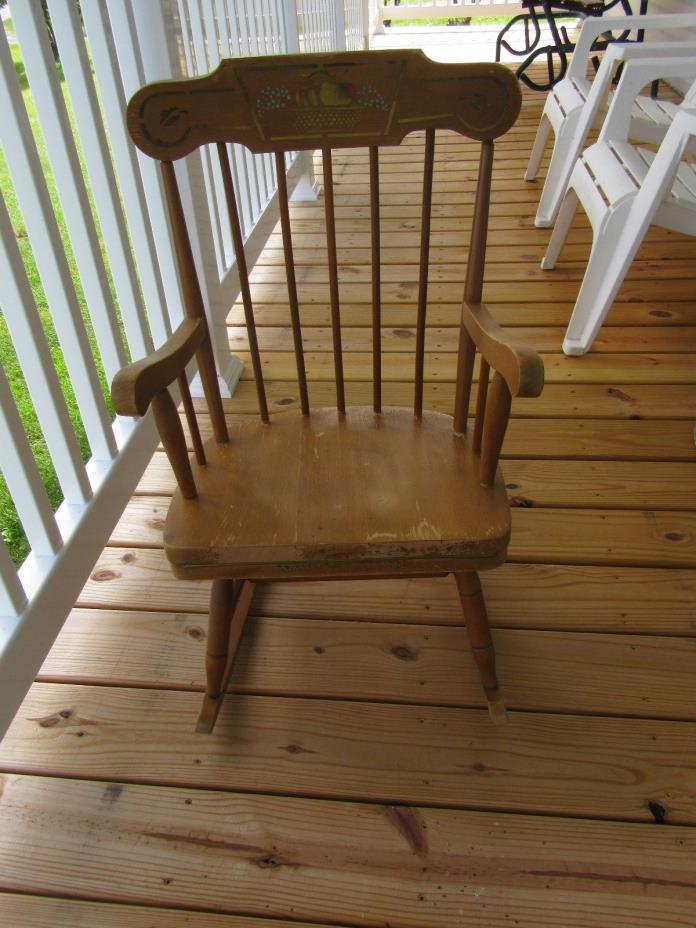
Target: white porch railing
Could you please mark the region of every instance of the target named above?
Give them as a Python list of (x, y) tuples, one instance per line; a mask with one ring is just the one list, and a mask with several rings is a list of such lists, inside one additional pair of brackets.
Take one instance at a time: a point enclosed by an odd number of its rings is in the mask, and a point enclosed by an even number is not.
[(520, 0), (378, 0), (380, 9), (379, 17), (382, 22), (396, 19), (453, 18), (489, 16), (511, 16), (525, 11)]
[[(0, 307), (64, 499), (54, 513), (7, 378), (0, 370), (0, 468), (32, 551), (18, 569), (0, 538), (0, 736), (5, 730), (42, 662), (157, 444), (150, 416), (138, 422), (111, 417), (102, 386), (129, 357), (138, 358), (163, 341), (182, 316), (182, 302), (157, 164), (137, 154), (127, 135), (124, 118), (127, 98), (146, 81), (208, 71), (223, 57), (364, 46), (370, 5), (362, 0), (130, 0), (81, 0), (82, 23), (74, 0), (47, 0), (74, 117), (72, 124), (49, 44), (40, 3), (12, 0), (11, 12), (52, 177), (44, 171), (4, 29), (0, 26), (0, 92), (3, 102), (0, 138), (13, 189), (0, 191)], [(230, 355), (224, 320), (239, 290), (216, 162), (205, 153), (177, 165), (220, 372), (231, 384), (240, 364)], [(232, 157), (250, 264), (254, 261), (275, 221), (276, 180), (272, 160), (234, 147)], [(73, 424), (40, 316), (26, 261), (35, 262), (79, 414), (79, 424)], [(15, 196), (33, 257), (23, 257), (5, 200)], [(288, 182), (290, 189), (301, 179), (310, 159), (290, 158)], [(84, 462), (76, 430), (83, 428), (90, 454)], [(51, 181), (60, 205), (56, 215), (51, 198)]]
[(369, 38), (378, 22), (378, 5), (381, 0), (300, 0), (296, 3), (298, 23), (299, 47), (301, 51), (314, 52), (333, 50), (345, 50), (354, 51), (369, 48)]

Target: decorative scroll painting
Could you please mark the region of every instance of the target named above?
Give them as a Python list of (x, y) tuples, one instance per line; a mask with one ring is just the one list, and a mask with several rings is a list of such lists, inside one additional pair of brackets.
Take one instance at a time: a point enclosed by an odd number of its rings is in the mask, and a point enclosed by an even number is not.
[(520, 92), (515, 78), (505, 66), (490, 64), (442, 64), (431, 61), (419, 50), (280, 56), (224, 60), (216, 71), (202, 78), (155, 83), (140, 89), (128, 107), (128, 126), (135, 143), (149, 155), (168, 161), (184, 156), (202, 144), (221, 141), (236, 141), (257, 152), (328, 147), (398, 144), (407, 133), (426, 128), (449, 129), (479, 140), (495, 138), (509, 129), (520, 110)]

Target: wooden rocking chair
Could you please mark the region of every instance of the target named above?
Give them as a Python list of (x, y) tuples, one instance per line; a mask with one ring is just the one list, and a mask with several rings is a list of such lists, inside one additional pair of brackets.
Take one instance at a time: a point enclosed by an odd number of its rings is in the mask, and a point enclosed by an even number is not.
[[(122, 415), (143, 415), (150, 405), (178, 483), (164, 529), (164, 546), (177, 578), (212, 580), (206, 665), (207, 685), (197, 730), (211, 732), (226, 690), (256, 581), (455, 575), (472, 649), (494, 722), (505, 720), (488, 623), (477, 572), (499, 566), (505, 559), (510, 530), (509, 506), (498, 462), (513, 395), (536, 396), (542, 391), (543, 366), (535, 351), (519, 346), (497, 326), (481, 301), (494, 139), (512, 127), (521, 106), (516, 78), (502, 65), (436, 65), (419, 51), (381, 51), (226, 60), (207, 77), (148, 85), (135, 94), (128, 108), (128, 130), (141, 151), (160, 160), (189, 316), (160, 350), (120, 371), (111, 387), (115, 409)], [(221, 402), (205, 315), (172, 162), (202, 145), (217, 144), (240, 280), (261, 419), (227, 426)], [(460, 333), (454, 417), (423, 410), (423, 374), (435, 129), (451, 130), (482, 142)], [(379, 146), (399, 144), (407, 133), (425, 130), (422, 230), (417, 315), (414, 409), (383, 407), (381, 400)], [(228, 149), (229, 142), (244, 143), (252, 152), (275, 152), (288, 290), (301, 408), (269, 417)], [(372, 407), (345, 407), (332, 172), (332, 148), (369, 147), (372, 259), (374, 398)], [(304, 149), (322, 151), (329, 281), (337, 406), (311, 411), (306, 381), (285, 175), (285, 151)], [(215, 437), (203, 445), (193, 411), (183, 366), (196, 354)], [(180, 419), (167, 387), (176, 380), (181, 390), (196, 457), (192, 467)], [(471, 437), (466, 430), (476, 348), (481, 352), (476, 418)]]

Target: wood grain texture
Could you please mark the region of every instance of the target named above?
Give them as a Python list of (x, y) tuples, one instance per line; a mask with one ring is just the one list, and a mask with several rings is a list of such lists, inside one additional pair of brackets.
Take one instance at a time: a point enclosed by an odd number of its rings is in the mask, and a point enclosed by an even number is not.
[[(533, 264), (542, 256), (548, 234), (546, 230), (515, 229), (490, 231), (486, 256), (487, 265), (510, 262), (511, 246), (518, 246), (515, 256), (518, 261)], [(381, 251), (382, 262), (386, 265), (414, 264), (418, 259), (418, 237), (414, 233), (393, 231)], [(318, 233), (306, 232), (294, 236), (294, 258), (297, 266), (325, 265), (326, 251), (321, 237)], [(338, 250), (340, 265), (353, 265), (370, 264), (371, 254), (362, 235), (348, 233), (342, 237), (342, 244)], [(679, 241), (650, 242), (650, 252), (653, 262), (689, 259), (696, 251), (692, 238)], [(452, 248), (460, 248), (464, 236), (455, 232), (431, 232), (430, 265), (445, 264), (452, 260)], [(564, 266), (576, 262), (582, 266), (586, 263), (591, 239), (589, 232), (584, 236), (578, 231), (564, 248), (563, 254)], [(282, 242), (274, 231), (256, 266), (282, 265), (283, 259)], [(518, 186), (519, 178), (516, 172), (512, 183)], [(464, 250), (461, 257), (466, 260), (467, 254)]]
[[(617, 461), (529, 460), (506, 458), (504, 466), (505, 485), (512, 506), (520, 508), (546, 507), (567, 508), (666, 510), (696, 511), (696, 498), (685, 498), (683, 488), (692, 479), (693, 467), (688, 463), (671, 462)], [(173, 473), (165, 455), (161, 452), (156, 452), (136, 488), (135, 496), (172, 495), (175, 484)]]
[[(452, 625), (423, 625), (344, 619), (255, 616), (244, 635), (230, 690), (238, 692), (462, 706), (483, 706), (484, 701), (463, 630), (452, 601)], [(696, 644), (692, 638), (528, 630), (494, 629), (497, 661), (508, 708), (572, 713), (604, 713), (610, 701), (615, 714), (696, 720), (696, 675), (692, 672)], [(204, 686), (203, 655), (206, 645), (205, 622), (200, 614), (74, 609), (38, 675), (41, 681), (201, 690)], [(269, 598), (264, 594), (257, 598), (256, 608)], [(601, 652), (601, 670), (595, 664)]]
[[(613, 928), (684, 928), (690, 917), (692, 903), (662, 899), (652, 900), (599, 892), (581, 892), (553, 891), (553, 914), (538, 891), (512, 887), (487, 887), (485, 902), (478, 905), (472, 903), (457, 910), (457, 924), (465, 928), (478, 928), (483, 907), (489, 928), (507, 928), (513, 916), (518, 928), (557, 928), (557, 918), (562, 917), (567, 928), (596, 928), (599, 918), (610, 918)], [(67, 900), (42, 896), (8, 894), (0, 894), (0, 912), (9, 922), (27, 928), (92, 928), (95, 924), (107, 928), (204, 928), (311, 928), (318, 923), (290, 922), (273, 919), (184, 911), (167, 908)]]
[(374, 801), (653, 822), (649, 803), (660, 803), (670, 823), (696, 823), (695, 742), (696, 723), (688, 722), (511, 712), (507, 726), (492, 725), (486, 710), (297, 698), (227, 695), (213, 733), (203, 740), (192, 728), (200, 702), (199, 693), (44, 684), (35, 684), (19, 711), (0, 748), (0, 770), (60, 776), (353, 799), (369, 796)]
[[(0, 916), (5, 924), (25, 928), (92, 928), (97, 925), (101, 928), (204, 928), (320, 928), (316, 923), (292, 922), (243, 916), (184, 911), (170, 908), (97, 902), (74, 899), (65, 899), (46, 895), (34, 896), (0, 892)], [(500, 908), (503, 913), (508, 907), (504, 899)], [(620, 911), (620, 899), (616, 917), (622, 917)]]
[[(579, 287), (579, 275), (577, 269), (559, 269), (556, 279), (548, 279), (552, 271), (538, 280), (536, 270), (529, 274), (530, 279), (514, 280), (491, 280), (485, 284), (484, 295), (487, 305), (514, 300), (515, 295), (523, 302), (535, 301), (540, 302), (575, 301)], [(660, 278), (653, 275), (639, 281), (628, 275), (619, 292), (619, 300), (647, 303), (657, 300), (676, 301), (683, 297), (685, 289), (693, 279)], [(417, 299), (417, 281), (383, 282), (383, 300), (388, 303), (415, 304)], [(255, 303), (281, 303), (288, 298), (283, 282), (256, 282), (251, 283), (251, 292)], [(431, 301), (439, 303), (461, 303), (462, 287), (460, 281), (434, 280), (429, 290)], [(327, 282), (298, 281), (298, 296), (301, 303), (326, 303), (328, 299)], [(370, 282), (346, 283), (342, 290), (347, 301), (359, 303), (370, 303)], [(390, 208), (385, 205), (381, 207), (383, 232), (388, 233)], [(342, 208), (337, 205), (335, 209), (337, 220), (341, 219)], [(438, 207), (433, 205), (433, 215), (437, 215)]]
[[(4, 883), (11, 889), (107, 896), (111, 900), (280, 917), (288, 910), (296, 920), (328, 919), (334, 923), (383, 925), (386, 920), (400, 928), (421, 928), (424, 918), (437, 928), (458, 924), (476, 926), (489, 899), (494, 925), (505, 924), (518, 913), (531, 925), (557, 926), (559, 917), (572, 926), (594, 926), (609, 913), (617, 917), (616, 924), (646, 928), (682, 928), (693, 904), (694, 830), (505, 815), (327, 802), (319, 805), (299, 799), (240, 795), (179, 789), (159, 790), (143, 786), (6, 777), (5, 785), (6, 828), (2, 832)], [(5, 849), (33, 845), (32, 867)], [(95, 832), (93, 821), (101, 817), (105, 827)], [(56, 838), (41, 826), (53, 822)], [(500, 841), (504, 840), (509, 854), (501, 858)], [(87, 841), (93, 849), (88, 857), (82, 852)]]
[[(511, 418), (610, 419), (696, 419), (696, 392), (690, 384), (625, 384), (614, 378), (607, 384), (546, 384), (540, 397), (530, 399), (518, 398), (511, 409)], [(299, 399), (296, 383), (278, 380), (267, 385), (271, 412), (299, 406)], [(450, 412), (454, 407), (454, 386), (450, 384), (425, 384), (424, 395), (427, 408), (437, 411)], [(247, 382), (240, 382), (233, 397), (225, 401), (228, 413), (246, 414), (256, 412), (254, 387)], [(382, 385), (386, 405), (407, 405), (412, 384), (394, 382)], [(348, 395), (354, 405), (366, 405), (371, 395), (369, 385), (360, 382), (348, 384)], [(328, 406), (332, 400), (327, 384), (314, 382), (310, 386), (310, 393), (316, 406)], [(476, 398), (476, 384), (471, 395)]]
[[(502, 457), (537, 459), (584, 459), (629, 461), (633, 460), (656, 461), (696, 461), (696, 448), (693, 441), (693, 423), (687, 419), (623, 420), (571, 418), (532, 418), (510, 419), (506, 434)], [(201, 430), (205, 438), (211, 435), (204, 420)], [(287, 411), (288, 404), (281, 403), (279, 411)]]
[[(693, 603), (696, 596), (696, 571), (665, 568), (631, 568), (510, 563), (481, 577), (494, 626), (627, 633), (696, 635)], [(269, 615), (293, 615), (322, 618), (367, 616), (378, 621), (461, 624), (461, 615), (449, 578), (420, 580), (296, 582), (262, 585), (253, 612)], [(161, 549), (110, 548), (102, 553), (78, 600), (79, 606), (100, 608), (151, 609), (153, 604), (166, 611), (207, 612), (209, 584), (198, 581), (172, 581), (171, 569)], [(581, 587), (582, 599), (574, 594)]]
[[(432, 412), (416, 420), (408, 410), (389, 408), (377, 416), (370, 407), (349, 409), (344, 417), (334, 410), (315, 410), (310, 418), (289, 413), (265, 427), (252, 420), (235, 425), (229, 446), (207, 446), (209, 466), (195, 469), (199, 495), (194, 505), (175, 495), (164, 526), (165, 551), (178, 571), (213, 568), (217, 577), (223, 569), (233, 570), (232, 576), (248, 577), (250, 568), (269, 569), (268, 578), (291, 570), (319, 570), (324, 563), (326, 573), (360, 571), (363, 562), (381, 563), (383, 572), (405, 571), (409, 561), (420, 560), (490, 559), (493, 567), (504, 555), (510, 531), (507, 498), (499, 478), (485, 489), (479, 483), (477, 464), (465, 440), (452, 435), (452, 418)], [(137, 541), (116, 529), (115, 540)], [(158, 518), (153, 515), (144, 519), (151, 526)], [(142, 535), (140, 543), (148, 544), (148, 535)]]
[[(603, 328), (593, 346), (593, 353), (670, 353), (696, 350), (696, 326), (670, 326), (645, 328), (639, 326)], [(548, 353), (559, 350), (565, 329), (561, 327), (531, 326), (506, 327), (503, 332), (508, 339), (525, 343), (537, 351)], [(379, 332), (387, 351), (397, 353), (413, 353), (417, 333), (412, 324), (394, 329), (384, 328)], [(267, 326), (259, 331), (260, 344), (263, 351), (288, 351), (293, 349), (292, 329), (288, 326)], [(429, 351), (456, 352), (456, 334), (451, 328), (430, 326), (426, 332)], [(371, 329), (354, 325), (346, 328), (346, 336), (343, 340), (344, 349), (350, 351), (371, 351)], [(305, 326), (304, 341), (308, 351), (330, 351), (330, 333), (326, 327)], [(248, 351), (248, 340), (245, 327), (231, 325), (228, 329), (230, 348), (234, 351)]]
[[(656, 328), (672, 326), (693, 326), (696, 322), (696, 303), (683, 300), (662, 300), (658, 298), (641, 303), (617, 300), (606, 323), (607, 328), (633, 326)], [(506, 299), (487, 300), (499, 324), (503, 325), (536, 327), (545, 326), (566, 327), (574, 302), (568, 298), (551, 303), (516, 299), (511, 288)], [(458, 325), (461, 313), (461, 300), (436, 303), (429, 308), (430, 327)], [(383, 303), (382, 326), (411, 327), (414, 319), (413, 305), (408, 303), (400, 304), (392, 301)], [(272, 302), (256, 302), (255, 316), (261, 326), (285, 326), (288, 321), (288, 308)], [(352, 327), (364, 327), (370, 324), (371, 306), (356, 301), (344, 302), (345, 311), (343, 325), (346, 330)], [(302, 315), (306, 326), (327, 326), (331, 320), (327, 301), (303, 306)], [(244, 320), (242, 307), (236, 303), (230, 310), (227, 319), (230, 326), (241, 326)]]
[[(544, 362), (545, 379), (549, 383), (607, 383), (614, 379), (619, 368), (624, 383), (659, 383), (668, 380), (674, 383), (692, 383), (696, 355), (692, 353), (650, 354), (637, 352), (632, 354), (598, 353), (574, 358), (553, 354), (540, 356)], [(424, 377), (426, 382), (454, 382), (456, 371), (456, 357), (454, 353), (432, 351), (425, 354)], [(343, 356), (345, 379), (369, 381), (372, 375), (371, 359), (368, 353), (345, 351)], [(307, 375), (310, 380), (333, 380), (334, 374), (331, 354), (308, 350), (305, 354)], [(275, 370), (279, 379), (289, 380), (293, 377), (295, 366), (294, 353), (278, 351), (264, 356), (262, 366), (266, 370)], [(408, 354), (385, 354), (383, 358), (383, 381), (405, 381), (405, 366), (410, 366)], [(250, 359), (247, 352), (241, 351), (236, 354), (248, 366)], [(252, 375), (246, 371), (241, 375), (244, 380), (250, 380)]]
[[(585, 508), (539, 508), (519, 506), (512, 510), (512, 533), (507, 557), (509, 562), (592, 565), (696, 568), (696, 513), (680, 511), (657, 511), (597, 510)], [(130, 501), (112, 534), (109, 544), (119, 547), (161, 547), (163, 524), (170, 502), (169, 497), (139, 496)], [(205, 527), (213, 526), (219, 504), (200, 477), (201, 537)], [(245, 523), (245, 537), (251, 537), (246, 505), (253, 509), (258, 504), (252, 491), (243, 504), (237, 502), (240, 490), (232, 483), (230, 493), (236, 491), (234, 511), (236, 521)], [(283, 531), (282, 497), (278, 496), (273, 518), (278, 518), (278, 532)], [(171, 559), (177, 536), (165, 534), (165, 547)], [(360, 515), (358, 489), (352, 503), (344, 501), (343, 506), (351, 505)], [(182, 553), (180, 564), (195, 566), (193, 552), (187, 560)], [(470, 506), (465, 493), (447, 499), (460, 498), (464, 506)], [(502, 536), (509, 530), (506, 521), (500, 523)], [(265, 484), (259, 479), (259, 493), (266, 494)], [(431, 522), (431, 532), (438, 525), (447, 523)], [(355, 530), (359, 532), (363, 523), (355, 522)], [(290, 497), (287, 506), (294, 507), (294, 497)], [(408, 539), (414, 536), (406, 532), (399, 536)], [(206, 549), (201, 548), (201, 559), (207, 555)], [(198, 518), (196, 510), (193, 517), (195, 527)], [(431, 536), (422, 532), (424, 542)], [(421, 518), (427, 518), (425, 506)], [(253, 563), (250, 554), (245, 563)], [(190, 508), (182, 500), (180, 506)], [(454, 525), (460, 527), (455, 515)]]
[[(632, 281), (653, 280), (657, 284), (660, 279), (694, 279), (693, 263), (686, 259), (664, 262), (644, 261), (631, 268)], [(521, 278), (528, 280), (549, 281), (549, 273), (532, 264), (521, 265), (513, 260), (505, 263), (494, 263), (486, 272), (485, 280), (490, 283), (518, 282)], [(431, 270), (431, 279), (442, 284), (456, 284), (463, 281), (467, 265), (461, 260), (454, 262), (455, 255), (451, 254), (449, 263), (436, 263)], [(384, 267), (384, 281), (391, 283), (419, 283), (419, 265), (405, 264), (392, 264)], [(316, 264), (298, 268), (298, 278), (302, 283), (318, 285), (327, 283), (329, 279), (327, 267)], [(275, 266), (260, 265), (253, 271), (252, 280), (259, 284), (270, 284), (285, 281), (283, 269)], [(346, 281), (356, 284), (364, 284), (370, 281), (370, 268), (362, 263), (354, 266), (346, 263), (341, 266), (341, 272)], [(575, 262), (561, 267), (557, 280), (568, 281), (583, 280), (582, 263)], [(471, 248), (469, 254), (470, 260), (475, 254)], [(469, 302), (480, 302), (475, 300), (470, 298)]]

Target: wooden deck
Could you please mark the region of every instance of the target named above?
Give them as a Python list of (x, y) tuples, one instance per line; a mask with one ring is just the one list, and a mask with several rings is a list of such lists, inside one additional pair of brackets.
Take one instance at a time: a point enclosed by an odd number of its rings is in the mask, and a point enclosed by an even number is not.
[[(213, 736), (193, 734), (202, 685), (207, 585), (176, 582), (168, 571), (158, 538), (173, 480), (162, 454), (157, 453), (0, 750), (0, 922), (10, 928), (286, 928), (306, 923), (383, 928), (675, 928), (696, 923), (696, 477), (693, 426), (696, 419), (696, 240), (654, 231), (639, 256), (591, 356), (568, 360), (558, 350), (588, 251), (588, 227), (579, 224), (556, 272), (538, 270), (547, 234), (532, 227), (539, 187), (521, 180), (542, 100), (528, 94), (519, 124), (498, 146), (486, 293), (495, 315), (544, 352), (548, 384), (541, 399), (517, 403), (505, 449), (505, 475), (515, 506), (510, 562), (484, 577), (510, 719), (507, 728), (489, 724), (462, 626), (453, 582), (439, 580), (275, 585), (260, 589), (234, 683)], [(433, 408), (451, 410), (457, 323), (475, 147), (451, 135), (438, 146), (426, 400)], [(409, 402), (420, 187), (412, 169), (423, 141), (416, 138), (384, 158), (383, 238), (391, 265), (385, 285), (386, 402)], [(354, 152), (340, 158), (338, 205), (348, 400), (370, 401), (366, 157)], [(312, 402), (332, 402), (326, 273), (322, 268), (321, 203), (293, 208)], [(272, 408), (277, 412), (297, 403), (279, 237), (275, 234), (253, 275)], [(246, 378), (228, 407), (232, 416), (254, 413), (253, 384)], [(230, 318), (232, 346), (244, 353), (244, 334), (236, 308)]]

